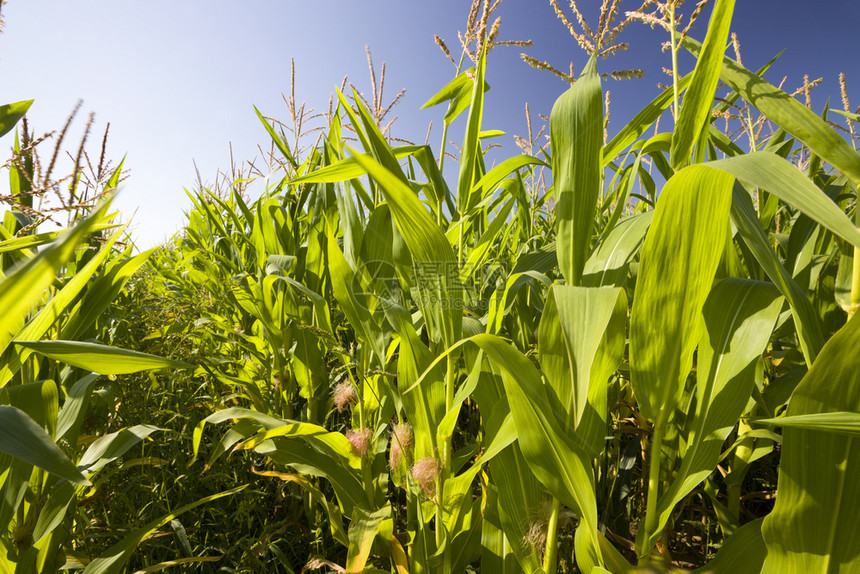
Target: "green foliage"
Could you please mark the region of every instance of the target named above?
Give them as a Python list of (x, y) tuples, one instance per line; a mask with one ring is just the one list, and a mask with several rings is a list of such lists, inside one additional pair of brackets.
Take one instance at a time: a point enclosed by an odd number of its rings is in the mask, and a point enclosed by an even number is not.
[[(258, 110), (257, 114), (282, 159), (266, 193), (250, 201), (240, 178), (228, 188), (191, 191), (186, 228), (163, 249), (134, 256), (118, 246), (118, 232), (90, 254), (77, 248), (109, 225), (104, 206), (61, 235), (33, 233), (7, 217), (0, 246), (4, 264), (0, 414), (2, 568), (25, 572), (84, 566), (85, 572), (156, 571), (177, 565), (203, 572), (301, 571), (322, 568), (350, 572), (627, 572), (685, 567), (703, 572), (846, 571), (856, 566), (856, 500), (854, 441), (858, 432), (857, 298), (860, 236), (854, 223), (860, 155), (823, 119), (760, 77), (723, 54), (735, 2), (718, 1), (703, 46), (676, 30), (674, 8), (669, 19), (672, 57), (682, 45), (699, 57), (696, 69), (651, 102), (612, 138), (604, 137), (606, 114), (597, 60), (599, 41), (579, 78), (557, 101), (550, 119), (551, 147), (486, 166), (483, 115), (490, 36), (471, 35), (454, 79), (425, 105), (448, 103), (445, 132), (459, 114), (467, 114), (456, 183), (443, 179), (444, 146), (438, 160), (428, 146), (392, 145), (375, 102), (338, 90), (331, 116), (315, 146), (304, 151)], [(733, 104), (757, 109), (780, 128), (765, 138), (751, 128), (748, 152), (713, 122)], [(674, 100), (677, 125), (645, 136)], [(732, 90), (715, 99), (719, 78)], [(473, 57), (475, 68), (462, 72), (464, 58)]]

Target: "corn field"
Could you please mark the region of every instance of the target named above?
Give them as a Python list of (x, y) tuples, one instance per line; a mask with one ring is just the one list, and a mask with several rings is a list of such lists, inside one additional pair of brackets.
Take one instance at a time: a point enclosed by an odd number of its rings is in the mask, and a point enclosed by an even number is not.
[[(455, 77), (424, 105), (442, 111), (445, 132), (458, 116), (466, 119), (465, 132), (455, 148), (399, 143), (388, 135), (385, 105), (343, 85), (317, 128), (308, 131), (291, 98), (292, 125), (256, 112), (271, 142), (274, 172), (262, 197), (248, 198), (246, 176), (191, 191), (185, 228), (165, 246), (138, 253), (110, 205), (124, 167), (100, 161), (90, 177), (52, 178), (24, 118), (31, 101), (0, 107), (0, 134), (17, 130), (9, 170), (12, 191), (0, 230), (0, 573), (81, 571), (85, 574), (179, 572), (612, 573), (641, 572), (860, 573), (860, 446), (860, 322), (852, 318), (860, 303), (860, 216), (856, 211), (860, 169), (851, 106), (817, 112), (780, 88), (728, 55), (734, 0), (714, 0), (705, 38), (697, 42), (680, 23), (679, 2), (650, 3), (619, 24), (618, 1), (605, 1), (593, 29), (551, 2), (586, 53), (586, 63), (569, 81), (552, 109), (546, 132), (521, 141), (522, 153), (489, 165), (486, 150), (498, 133), (481, 121), (487, 93), (486, 63), (497, 40), (490, 2), (473, 2)], [(664, 28), (675, 67), (670, 85), (624, 126), (608, 126), (604, 75), (620, 29), (636, 19)], [(45, 232), (38, 225), (60, 212), (69, 214), (64, 230)], [(677, 53), (692, 52), (697, 64), (688, 76), (677, 73)], [(41, 200), (56, 191), (63, 208), (52, 212)]]

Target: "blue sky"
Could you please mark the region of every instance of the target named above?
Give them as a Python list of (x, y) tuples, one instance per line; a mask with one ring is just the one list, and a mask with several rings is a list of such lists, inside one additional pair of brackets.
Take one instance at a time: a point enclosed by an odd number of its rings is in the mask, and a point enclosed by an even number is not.
[[(83, 112), (95, 111), (97, 135), (111, 122), (109, 155), (117, 160), (127, 153), (131, 174), (115, 204), (128, 220), (134, 212), (132, 233), (142, 248), (162, 242), (181, 227), (188, 202), (183, 189), (195, 186), (194, 160), (205, 181), (212, 181), (218, 169), (228, 169), (230, 141), (236, 161), (256, 157), (258, 143), (267, 146), (267, 136), (253, 113), (254, 104), (267, 115), (286, 120), (289, 113), (280, 95), (290, 89), (290, 58), (296, 62), (296, 99), (320, 110), (327, 109), (330, 94), (346, 75), (364, 93), (371, 91), (364, 47), (370, 46), (377, 69), (386, 61), (385, 100), (391, 99), (403, 88), (408, 91), (395, 110), (394, 136), (422, 142), (432, 120), (434, 149), (438, 149), (443, 108), (420, 110), (421, 105), (452, 78), (454, 69), (432, 41), (436, 33), (457, 49), (456, 30), (465, 28), (468, 0), (362, 0), (254, 0), (243, 2), (176, 0), (9, 0), (3, 9), (6, 28), (0, 39), (0, 103), (35, 98), (29, 117), (38, 133), (61, 127), (78, 99), (84, 100)], [(852, 0), (737, 0), (733, 28), (740, 38), (745, 66), (755, 69), (784, 48), (785, 54), (766, 76), (776, 85), (787, 75), (786, 88), (798, 88), (806, 74), (824, 81), (813, 93), (813, 109), (820, 111), (829, 95), (840, 108), (837, 76), (844, 71), (854, 108), (860, 103), (860, 4)], [(520, 60), (520, 51), (566, 70), (571, 60), (578, 71), (587, 59), (546, 0), (505, 0), (496, 13), (502, 18), (501, 39), (534, 40), (534, 48), (499, 47), (489, 55), (487, 78), (492, 88), (488, 95), (483, 129), (502, 129), (506, 155), (516, 153), (512, 135), (526, 135), (524, 103), (529, 102), (536, 125), (567, 85), (550, 74), (533, 70)], [(666, 33), (633, 22), (619, 39), (631, 43), (631, 51), (601, 63), (601, 71), (631, 67), (647, 69), (645, 79), (605, 83), (612, 95), (609, 135), (658, 93), (656, 82), (668, 82), (659, 67), (670, 65), (669, 55), (659, 50)], [(579, 5), (593, 23), (599, 10), (599, 0), (580, 0)], [(702, 40), (709, 13), (707, 9), (691, 35)], [(86, 120), (81, 113), (69, 138), (73, 146)], [(463, 129), (462, 122), (453, 124), (448, 136), (459, 142)], [(693, 59), (681, 58), (682, 72), (693, 68)], [(621, 10), (638, 8), (639, 0), (626, 0)], [(12, 138), (7, 135), (0, 143), (8, 151)]]

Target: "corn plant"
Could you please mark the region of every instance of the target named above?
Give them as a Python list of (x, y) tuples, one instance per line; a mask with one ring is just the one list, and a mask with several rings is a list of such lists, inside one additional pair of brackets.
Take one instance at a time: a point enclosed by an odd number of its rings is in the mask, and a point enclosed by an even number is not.
[[(145, 423), (107, 434), (86, 424), (89, 403), (103, 377), (148, 370), (188, 366), (165, 358), (95, 343), (93, 339), (102, 335), (101, 315), (152, 252), (133, 255), (131, 247), (117, 248), (125, 227), (110, 223), (116, 214), (108, 214), (110, 193), (118, 186), (122, 164), (106, 179), (105, 188), (93, 197), (108, 197), (90, 210), (86, 189), (78, 189), (74, 225), (65, 231), (37, 233), (39, 210), (34, 208), (35, 145), (20, 145), (16, 132), (13, 161), (9, 164), (12, 195), (6, 199), (22, 209), (7, 211), (0, 227), (3, 278), (0, 284), (0, 298), (4, 310), (0, 339), (0, 481), (3, 496), (0, 505), (0, 540), (4, 549), (0, 561), (2, 572), (55, 572), (68, 567), (84, 567), (87, 572), (119, 572), (139, 542), (162, 524), (171, 521), (176, 514), (236, 491), (205, 497), (126, 536), (99, 557), (74, 547), (85, 515), (78, 513), (78, 503), (93, 495), (110, 464), (159, 429)], [(0, 135), (10, 131), (29, 108), (32, 101), (0, 107)], [(33, 141), (25, 126), (23, 142)], [(71, 186), (79, 184), (75, 173)]]
[[(496, 134), (483, 126), (486, 60), (497, 27), (487, 25), (491, 3), (473, 3), (455, 76), (427, 105), (448, 104), (444, 125), (467, 112), (456, 183), (448, 186), (442, 160), (426, 145), (394, 145), (361, 94), (338, 90), (326, 131), (304, 155), (260, 113), (260, 118), (281, 158), (285, 176), (253, 204), (240, 195), (196, 194), (184, 236), (156, 263), (167, 289), (207, 301), (200, 335), (203, 373), (231, 390), (193, 432), (194, 455), (200, 454), (209, 425), (231, 424), (209, 451), (204, 469), (213, 468), (228, 452), (245, 451), (265, 456), (273, 467), (257, 471), (301, 491), (309, 523), (318, 518), (345, 552), (307, 562), (353, 572), (547, 572), (578, 571), (618, 573), (677, 564), (683, 518), (693, 504), (705, 509), (719, 552), (707, 549), (696, 560), (702, 571), (797, 572), (849, 571), (859, 563), (850, 541), (860, 525), (844, 508), (858, 498), (850, 479), (857, 413), (855, 344), (860, 236), (852, 219), (860, 175), (860, 155), (818, 114), (762, 78), (725, 54), (735, 2), (716, 0), (703, 44), (678, 28), (677, 2), (661, 3), (673, 55), (673, 84), (608, 139), (600, 57), (611, 51), (617, 2), (605, 2), (594, 34), (578, 37), (590, 56), (550, 114), (550, 149), (487, 165), (483, 142)], [(750, 520), (743, 499), (745, 480), (765, 464), (775, 465), (779, 454), (776, 505)], [(764, 137), (748, 120), (749, 150), (742, 149), (717, 123), (740, 104), (776, 127)], [(671, 106), (677, 119), (671, 131), (645, 135)], [(693, 72), (677, 74), (677, 52), (683, 48), (698, 58)], [(536, 186), (540, 169), (552, 170), (552, 187)], [(715, 100), (719, 80), (731, 91)]]

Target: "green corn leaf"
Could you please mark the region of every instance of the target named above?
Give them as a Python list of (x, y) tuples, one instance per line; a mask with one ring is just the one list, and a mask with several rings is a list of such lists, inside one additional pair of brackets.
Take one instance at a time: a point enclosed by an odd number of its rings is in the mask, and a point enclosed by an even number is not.
[(370, 151), (374, 160), (391, 173), (395, 175), (405, 183), (407, 179), (392, 149), (386, 141), (378, 126), (373, 116), (364, 104), (362, 99), (356, 90), (353, 88), (353, 97), (363, 125), (366, 136), (371, 147)]
[[(57, 422), (57, 438), (73, 438), (68, 442), (76, 443), (77, 433), (85, 415), (91, 394), (92, 385), (99, 379), (100, 375), (92, 373), (83, 377), (74, 383), (68, 391), (68, 394), (62, 408), (59, 412)], [(67, 436), (71, 431), (72, 435)]]
[[(632, 144), (644, 134), (673, 102), (673, 88), (669, 87), (665, 90), (644, 108), (613, 137), (606, 145), (603, 152), (602, 167), (606, 166), (625, 149)], [(693, 74), (689, 74), (677, 80), (679, 92), (687, 88), (692, 80)]]
[(160, 572), (166, 569), (186, 564), (209, 562), (216, 562), (222, 559), (225, 556), (222, 555), (218, 556), (200, 556), (179, 558), (172, 560), (165, 561), (154, 564), (141, 569), (134, 572), (134, 574), (151, 574), (155, 572)]
[(0, 391), (0, 402), (5, 403), (20, 409), (30, 417), (40, 426), (45, 428), (51, 438), (56, 439), (59, 392), (57, 384), (51, 379), (11, 386)]
[(193, 368), (191, 364), (140, 352), (87, 342), (54, 340), (56, 341), (14, 341), (15, 345), (29, 349), (52, 359), (65, 363), (69, 365), (105, 375), (115, 375), (133, 373), (147, 370), (181, 368)]
[(0, 309), (4, 309), (0, 322), (0, 351), (5, 350), (16, 332), (20, 329), (35, 303), (43, 297), (43, 291), (51, 284), (55, 277), (56, 270), (69, 259), (78, 245), (95, 223), (101, 220), (108, 206), (104, 203), (100, 208), (80, 222), (33, 258), (18, 266), (0, 282)]
[(199, 506), (222, 498), (236, 494), (248, 486), (244, 485), (239, 487), (208, 496), (181, 507), (166, 515), (152, 521), (121, 540), (101, 555), (90, 562), (83, 571), (84, 574), (118, 574), (122, 572), (135, 549), (142, 541), (156, 530), (182, 514)]
[[(327, 242), (328, 269), (334, 296), (359, 338), (363, 340), (375, 354), (380, 364), (384, 362), (385, 342), (384, 334), (375, 321), (369, 309), (369, 301), (358, 299), (359, 295), (355, 291), (354, 286), (362, 286), (360, 278), (355, 275), (338, 246), (336, 239), (329, 233)], [(363, 289), (365, 299), (367, 290)]]
[(481, 555), (480, 566), (482, 572), (496, 572), (500, 574), (519, 574), (524, 571), (531, 572), (538, 568), (539, 564), (535, 556), (534, 567), (530, 569), (523, 565), (518, 565), (514, 552), (515, 549), (521, 551), (522, 545), (511, 545), (502, 528), (500, 518), (498, 489), (491, 482), (486, 489), (486, 499), (487, 503), (484, 510), (481, 528)]
[(594, 218), (600, 190), (601, 168), (601, 155), (604, 119), (602, 89), (595, 56), (591, 57), (576, 83), (557, 99), (551, 113), (551, 123), (552, 170), (555, 192), (558, 203), (556, 208), (558, 255), (559, 267), (567, 283), (571, 285), (579, 285), (589, 250)]
[(11, 455), (16, 458), (76, 484), (89, 485), (89, 482), (53, 441), (43, 428), (25, 413), (14, 406), (2, 405), (0, 409), (0, 451)]
[(856, 247), (860, 248), (860, 233), (850, 220), (829, 197), (798, 169), (786, 160), (770, 152), (762, 151), (710, 162), (707, 165), (730, 174), (742, 181), (765, 190), (791, 205)]
[(102, 436), (90, 444), (77, 465), (83, 468), (90, 474), (97, 472), (106, 465), (120, 457), (133, 447), (149, 437), (153, 433), (163, 430), (151, 425), (138, 425)]
[[(764, 520), (762, 532), (768, 550), (762, 572), (801, 573), (851, 572), (860, 569), (860, 557), (855, 542), (860, 536), (860, 514), (853, 511), (853, 503), (860, 498), (860, 482), (856, 478), (860, 472), (860, 445), (855, 437), (804, 428), (784, 427), (778, 484), (779, 497), (773, 510)], [(856, 350), (860, 342), (860, 320), (855, 316), (825, 344), (806, 376), (793, 393), (787, 412), (788, 417), (811, 415), (822, 413), (860, 412), (860, 371), (857, 367)]]
[[(608, 402), (609, 379), (619, 366), (622, 360), (627, 340), (628, 303), (626, 294), (623, 290), (619, 290), (609, 322), (602, 336), (590, 373), (590, 380), (588, 396), (588, 403), (577, 431), (582, 440), (594, 454), (599, 454), (604, 448), (607, 431), (607, 414), (612, 406)], [(564, 328), (568, 332), (573, 330), (573, 326), (568, 326)]]
[(480, 55), (476, 70), (465, 134), (463, 140), (457, 191), (458, 210), (462, 220), (472, 202), (470, 192), (475, 182), (478, 163), (483, 155), (479, 136), (481, 129), (483, 111), (484, 83), (487, 48), (485, 39)]
[(490, 470), (493, 475), (498, 497), (495, 511), (498, 515), (501, 534), (505, 541), (514, 540), (513, 544), (508, 543), (507, 550), (514, 555), (520, 567), (515, 572), (535, 573), (540, 571), (539, 549), (522, 542), (528, 533), (529, 525), (535, 513), (540, 512), (543, 505), (550, 502), (542, 486), (531, 471), (518, 445), (504, 451), (490, 463)]
[[(444, 370), (438, 364), (439, 359), (435, 362), (431, 351), (421, 340), (412, 324), (411, 317), (405, 309), (393, 307), (387, 312), (400, 337), (399, 355), (397, 363), (398, 383), (404, 410), (413, 426), (415, 435), (415, 459), (434, 456), (437, 446), (436, 438), (438, 429), (445, 414), (445, 401)], [(407, 392), (414, 387), (421, 392)]]
[(673, 169), (677, 171), (689, 164), (693, 146), (700, 140), (703, 129), (706, 133), (711, 121), (711, 110), (730, 28), (735, 0), (717, 0), (713, 8), (703, 49), (699, 55), (690, 85), (685, 94), (673, 135), (670, 156)]
[(538, 371), (524, 355), (501, 339), (493, 335), (479, 334), (468, 339), (480, 347), (488, 357), (494, 367), (500, 371), (518, 435), (518, 443), (531, 470), (551, 494), (578, 513), (581, 521), (587, 527), (594, 546), (599, 546), (597, 538), (597, 512), (591, 458), (582, 446), (574, 440), (563, 430), (554, 414)]
[(313, 495), (313, 499), (315, 503), (321, 506), (327, 515), (332, 536), (336, 541), (344, 546), (349, 546), (348, 536), (344, 530), (342, 515), (338, 506), (330, 501), (314, 483), (314, 482), (303, 476), (296, 474), (285, 473), (274, 471), (254, 471), (254, 473), (263, 476), (273, 476), (285, 481), (294, 482)]
[(336, 87), (335, 90), (342, 108), (346, 113), (358, 139), (366, 153), (371, 153), (371, 146), (366, 135), (361, 127), (361, 122), (345, 96), (340, 89)]
[[(0, 241), (0, 253), (20, 251), (27, 257), (32, 257), (33, 253), (29, 251), (30, 248), (37, 247), (52, 242), (65, 232), (65, 230), (52, 231), (17, 237), (11, 234), (4, 226), (0, 225), (0, 237), (2, 237), (2, 241)], [(96, 224), (91, 228), (91, 232), (97, 232), (107, 230), (118, 226), (115, 224)]]
[(115, 190), (118, 186), (122, 175), (122, 171), (126, 156), (124, 155), (117, 166), (111, 174), (106, 183), (104, 187), (104, 191), (110, 191)]
[(621, 287), (626, 282), (628, 265), (638, 251), (651, 224), (654, 211), (647, 212), (624, 219), (614, 226), (598, 243), (586, 262), (584, 269), (583, 284), (590, 287), (606, 287), (610, 286)]
[(758, 424), (763, 424), (768, 426), (821, 431), (834, 433), (852, 437), (860, 437), (860, 413), (850, 412), (825, 412), (766, 419), (757, 419), (751, 422)]
[(17, 123), (26, 113), (32, 104), (34, 100), (28, 100), (0, 106), (0, 137), (12, 130)]
[[(433, 152), (428, 145), (420, 146), (420, 148), (413, 155), (421, 167), (428, 179), (429, 184), (426, 189), (430, 192), (428, 196), (432, 199), (434, 203), (441, 205), (442, 201), (449, 207), (449, 213), (455, 213), (456, 211), (451, 192), (442, 174), (436, 161), (433, 156)], [(396, 155), (398, 148), (394, 148)]]
[(506, 135), (506, 132), (499, 130), (481, 130), (478, 136), (481, 140), (485, 139), (489, 139), (499, 137)]
[[(224, 432), (217, 444), (213, 445), (210, 449), (210, 455), (208, 460), (204, 467), (203, 472), (206, 472), (212, 469), (218, 459), (233, 448), (239, 442), (245, 440), (262, 431), (260, 427), (256, 422), (249, 418), (242, 418), (237, 421)], [(266, 405), (265, 401), (261, 399), (258, 402), (262, 405)], [(249, 395), (253, 392), (249, 390)]]
[[(23, 328), (13, 338), (20, 340), (33, 340), (40, 339), (57, 320), (61, 316), (67, 313), (67, 309), (87, 285), (90, 280), (108, 256), (112, 254), (113, 245), (124, 230), (120, 229), (108, 239), (96, 255), (68, 281), (59, 292), (55, 294)], [(24, 351), (18, 354), (7, 356), (0, 367), (0, 380), (4, 385), (20, 367), (22, 363), (32, 352)], [(104, 306), (110, 303), (111, 299), (104, 301)]]
[(365, 566), (370, 555), (372, 544), (378, 532), (383, 526), (385, 521), (391, 519), (391, 508), (388, 504), (382, 508), (372, 512), (356, 507), (353, 513), (348, 535), (349, 542), (346, 566), (348, 572), (365, 572)]
[[(606, 380), (592, 380), (593, 369), (597, 363), (598, 350), (623, 291), (616, 288), (594, 288), (554, 285), (550, 290), (539, 327), (539, 345), (541, 366), (566, 417), (566, 423), (571, 431), (576, 429), (586, 438), (585, 442), (595, 450), (595, 454), (600, 451), (605, 433), (605, 417), (601, 426), (597, 421), (583, 419), (589, 406), (589, 397), (597, 387), (598, 392), (606, 393)], [(583, 423), (594, 427), (595, 433), (587, 432), (579, 426)], [(592, 413), (589, 408), (589, 418), (606, 416), (603, 412)], [(599, 436), (596, 445), (590, 439), (593, 433)], [(626, 298), (623, 304), (626, 317)], [(599, 372), (598, 377), (602, 378), (604, 372)]]
[(523, 167), (532, 166), (540, 166), (549, 167), (546, 163), (539, 159), (532, 156), (524, 155), (519, 155), (504, 161), (490, 170), (476, 182), (469, 192), (471, 199), (468, 209), (471, 210), (482, 200), (496, 189), (500, 183), (510, 175)]
[(72, 482), (62, 481), (54, 485), (49, 494), (45, 505), (41, 509), (33, 533), (33, 537), (34, 543), (37, 543), (59, 526), (65, 517), (68, 510), (75, 499), (76, 489)]
[[(158, 248), (154, 248), (130, 257), (118, 257), (109, 262), (107, 266), (87, 288), (82, 299), (71, 309), (67, 321), (62, 327), (59, 334), (58, 339), (76, 340), (82, 338), (87, 330), (91, 328), (101, 314), (119, 295), (131, 277), (148, 261), (150, 257)], [(25, 338), (19, 334), (18, 338)]]
[(460, 272), (460, 280), (465, 284), (470, 276), (480, 270), (484, 263), (491, 254), (492, 250), (498, 248), (498, 237), (504, 225), (506, 225), (508, 216), (511, 212), (515, 204), (516, 200), (512, 197), (495, 215), (493, 219), (479, 239), (467, 259)]
[(802, 352), (808, 365), (811, 365), (824, 343), (817, 313), (803, 291), (784, 267), (771, 248), (768, 239), (760, 225), (749, 194), (737, 183), (733, 189), (731, 216), (741, 237), (769, 278), (777, 287), (790, 304)]
[[(860, 182), (860, 154), (841, 136), (819, 116), (803, 104), (742, 66), (730, 58), (724, 56), (720, 79), (766, 116), (771, 121), (806, 145), (817, 155), (856, 182)], [(701, 45), (692, 38), (686, 37), (684, 47), (698, 57), (702, 49)]]
[(235, 419), (249, 419), (263, 428), (270, 429), (284, 425), (284, 421), (266, 414), (253, 410), (237, 407), (232, 407), (215, 412), (199, 422), (192, 433), (192, 460), (189, 462), (189, 466), (193, 465), (199, 453), (199, 449), (204, 429), (207, 424), (218, 424)]
[(740, 527), (723, 543), (713, 560), (701, 568), (695, 570), (692, 574), (760, 574), (767, 552), (762, 535), (762, 517)]
[(433, 340), (442, 340), (447, 348), (460, 338), (462, 327), (462, 290), (459, 283), (456, 260), (451, 246), (439, 227), (411, 189), (393, 174), (371, 159), (360, 156), (355, 156), (358, 161), (379, 184), (388, 202), (393, 216), (413, 259), (416, 273), (416, 286), (419, 290), (419, 304), (422, 310)]
[(691, 368), (692, 354), (698, 342), (701, 325), (701, 311), (715, 275), (726, 242), (733, 179), (729, 176), (706, 167), (694, 165), (679, 172), (667, 182), (659, 197), (651, 227), (644, 244), (631, 317), (630, 336), (631, 381), (642, 415), (663, 424), (678, 406), (683, 387), (682, 382)]
[(275, 132), (274, 128), (258, 109), (254, 105), (254, 110), (258, 118), (263, 125), (275, 145), (285, 158), (294, 168), (298, 167), (295, 159), (288, 146), (279, 135)]
[(343, 514), (352, 515), (355, 508), (360, 507), (368, 510), (369, 504), (362, 483), (356, 473), (325, 454), (320, 452), (302, 440), (293, 440), (282, 437), (276, 437), (264, 442), (255, 448), (255, 452), (266, 456), (276, 463), (294, 468), (298, 472), (305, 475), (322, 477), (328, 480), (334, 491)]
[(597, 548), (591, 546), (588, 533), (586, 528), (579, 526), (576, 530), (574, 539), (576, 560), (580, 571), (595, 574), (626, 574), (632, 571), (629, 563), (620, 553), (606, 538), (602, 533), (598, 532), (599, 549), (606, 567), (598, 566), (600, 560)]
[(715, 470), (725, 440), (734, 427), (749, 401), (754, 383), (756, 364), (765, 349), (783, 302), (776, 289), (768, 283), (730, 278), (719, 282), (710, 293), (703, 309), (705, 326), (698, 353), (698, 382), (696, 388), (696, 409), (687, 425), (692, 429), (687, 438), (687, 447), (681, 465), (670, 487), (658, 502), (658, 528), (647, 543), (647, 549), (652, 548), (675, 507), (682, 499)]
[[(445, 125), (450, 125), (459, 115), (469, 107), (472, 101), (475, 81), (472, 79), (476, 74), (476, 68), (471, 68), (460, 74), (450, 82), (422, 106), (422, 110), (439, 104), (448, 101), (449, 106), (444, 118)], [(491, 87), (484, 80), (483, 87), (483, 92), (487, 92)]]
[(328, 431), (323, 427), (309, 423), (296, 422), (287, 424), (259, 433), (238, 445), (235, 449), (249, 450), (254, 449), (262, 443), (275, 437), (295, 438), (303, 440), (317, 450), (341, 464), (341, 465), (358, 473), (361, 467), (361, 459), (353, 451), (350, 442), (344, 434)]

